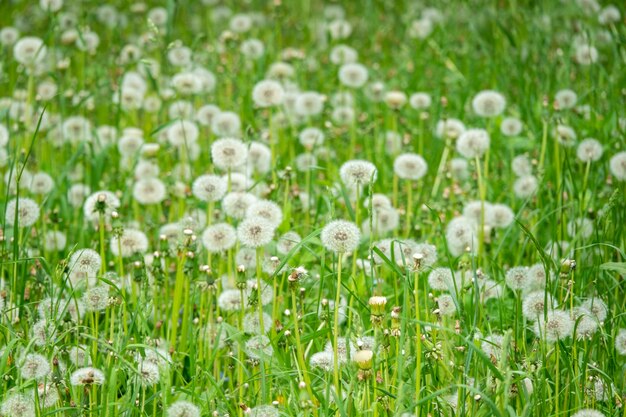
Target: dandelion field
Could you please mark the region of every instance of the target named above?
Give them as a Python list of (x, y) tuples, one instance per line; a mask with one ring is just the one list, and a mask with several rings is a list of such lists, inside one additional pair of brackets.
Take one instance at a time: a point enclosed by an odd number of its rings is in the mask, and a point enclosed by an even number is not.
[(0, 5), (0, 338), (0, 417), (57, 416), (403, 416), (626, 416), (626, 196), (626, 35), (623, 4), (594, 0), (530, 2), (288, 1), (174, 1), (4, 0)]

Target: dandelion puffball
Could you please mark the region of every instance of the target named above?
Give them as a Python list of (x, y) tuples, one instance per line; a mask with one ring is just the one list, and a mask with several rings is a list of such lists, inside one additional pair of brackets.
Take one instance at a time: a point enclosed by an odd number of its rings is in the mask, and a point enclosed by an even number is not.
[(322, 229), (321, 238), (322, 243), (327, 250), (340, 253), (351, 252), (355, 250), (358, 246), (360, 238), (360, 232), (357, 226), (351, 222), (343, 220), (334, 220), (329, 223)]

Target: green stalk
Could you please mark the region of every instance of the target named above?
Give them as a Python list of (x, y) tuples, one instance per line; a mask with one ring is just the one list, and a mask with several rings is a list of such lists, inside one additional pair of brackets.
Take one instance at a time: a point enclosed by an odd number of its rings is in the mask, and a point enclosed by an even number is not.
[(342, 261), (343, 253), (338, 253), (337, 274), (337, 284), (334, 311), (333, 347), (333, 368), (334, 382), (336, 393), (339, 399), (340, 393), (339, 371), (338, 352), (338, 346), (339, 324), (339, 313), (341, 286), (341, 277)]

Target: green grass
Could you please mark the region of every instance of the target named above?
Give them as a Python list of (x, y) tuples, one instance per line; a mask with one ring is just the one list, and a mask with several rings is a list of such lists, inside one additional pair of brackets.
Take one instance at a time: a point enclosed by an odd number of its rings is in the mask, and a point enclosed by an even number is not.
[[(13, 46), (0, 43), (0, 123), (8, 129), (8, 141), (0, 157), (0, 314), (0, 415), (10, 417), (59, 415), (196, 417), (195, 410), (177, 412), (176, 401), (190, 401), (204, 415), (304, 416), (568, 416), (589, 408), (610, 416), (626, 415), (625, 356), (620, 354), (620, 330), (625, 328), (626, 182), (611, 166), (611, 158), (626, 150), (626, 35), (623, 5), (616, 4), (623, 16), (609, 25), (598, 22), (599, 11), (587, 13), (580, 2), (484, 1), (433, 1), (442, 18), (424, 40), (409, 37), (409, 27), (427, 10), (426, 5), (405, 0), (345, 2), (276, 1), (158, 2), (109, 2), (119, 20), (114, 26), (99, 17), (104, 3), (67, 0), (59, 12), (44, 12), (37, 2), (12, 0), (0, 4), (0, 28), (17, 27), (21, 35), (41, 38), (48, 51), (36, 70), (17, 63)], [(251, 250), (240, 240), (224, 252), (209, 252), (202, 242), (205, 228), (218, 223), (239, 224), (222, 199), (204, 202), (192, 193), (193, 180), (204, 174), (225, 175), (229, 191), (244, 191), (276, 203), (283, 215), (269, 244)], [(237, 114), (241, 121), (239, 140), (264, 144), (271, 155), (269, 170), (217, 169), (210, 148), (220, 135), (199, 122), (197, 143), (174, 147), (166, 136), (177, 121), (169, 107), (180, 99), (195, 113), (207, 103)], [(505, 282), (512, 267), (542, 264), (548, 277), (542, 292), (572, 317), (571, 330), (554, 342), (521, 312), (527, 290), (513, 291)], [(507, 205), (515, 216), (507, 225), (480, 232), (473, 224), (474, 247), (459, 251), (446, 235), (447, 226), (473, 201)], [(437, 138), (437, 122), (451, 118), (490, 134), (488, 152), (467, 159), (467, 176), (454, 175), (451, 160), (461, 157), (454, 138)], [(188, 69), (171, 63), (167, 54), (182, 44), (193, 52), (189, 69), (205, 68), (215, 75), (215, 89), (184, 95), (170, 85), (173, 76)], [(279, 79), (287, 95), (282, 105), (257, 107), (251, 93), (277, 62), (289, 62), (294, 74)], [(339, 44), (353, 47), (368, 72), (368, 81), (361, 89), (344, 86), (330, 51)], [(322, 237), (322, 229), (334, 218), (355, 222), (363, 231), (357, 250), (337, 254)], [(145, 97), (161, 101), (152, 111), (121, 103), (123, 78), (141, 71), (148, 61), (158, 64), (158, 72), (144, 73)], [(147, 174), (134, 172), (140, 161), (157, 167), (167, 195), (159, 203), (141, 205), (132, 189)], [(377, 81), (388, 91), (427, 92), (433, 101), (427, 109), (415, 109), (408, 103), (394, 110), (371, 91)], [(420, 153), (429, 166), (420, 180), (403, 180), (394, 173), (394, 159), (406, 152)], [(378, 173), (355, 188), (339, 179), (341, 165), (354, 158), (373, 162)], [(491, 118), (477, 116), (471, 101), (482, 90), (496, 90), (506, 98), (506, 110)], [(527, 198), (516, 195), (514, 157), (526, 155), (538, 189)], [(80, 249), (92, 249), (105, 261), (89, 280), (75, 278), (78, 267), (69, 258)], [(104, 377), (102, 383), (75, 384), (76, 371), (88, 363), (73, 363), (69, 352), (80, 347)], [(296, 117), (292, 101), (299, 92), (314, 91), (325, 96), (322, 113)], [(133, 228), (144, 233), (149, 244), (122, 257), (110, 242)], [(334, 39), (327, 30), (329, 5), (340, 5), (353, 31), (344, 39)], [(112, 191), (120, 206), (85, 214), (82, 200), (100, 190)], [(31, 198), (41, 209), (36, 221), (25, 228), (17, 211), (7, 211), (14, 199)], [(375, 221), (385, 212), (373, 204), (374, 194), (385, 194), (397, 211), (398, 225), (387, 230)], [(351, 94), (355, 119), (343, 125), (332, 119), (336, 93)], [(45, 355), (51, 370), (38, 378), (24, 378), (24, 361), (30, 352)], [(599, 160), (584, 164), (577, 157), (577, 146), (585, 138), (595, 138), (604, 150)], [(128, 127), (140, 130), (145, 149), (124, 155), (117, 145)], [(582, 35), (597, 48), (598, 61), (584, 66), (574, 59)], [(27, 182), (18, 188), (10, 185), (35, 173), (47, 173), (55, 185), (41, 194)], [(322, 129), (326, 142), (306, 150), (297, 137), (306, 126)], [(407, 239), (435, 246), (437, 254), (431, 262), (406, 251)], [(456, 271), (447, 289), (434, 288), (427, 277), (435, 267)], [(253, 17), (251, 29), (241, 34), (232, 30), (225, 10)], [(250, 321), (262, 319), (269, 343), (252, 350)], [(65, 121), (78, 115), (88, 121), (88, 128), (73, 139), (62, 132)], [(246, 57), (238, 48), (247, 39), (260, 39), (266, 51), (257, 60)], [(575, 147), (564, 146), (555, 139), (556, 125), (570, 126), (576, 133)], [(505, 117), (515, 117), (524, 124), (520, 134), (508, 137), (499, 129)], [(591, 299), (607, 305), (606, 317), (576, 314)], [(560, 109), (555, 97), (564, 88), (577, 93), (577, 105)], [(100, 286), (106, 293), (100, 308), (84, 311), (87, 293), (95, 297)], [(342, 361), (336, 353), (339, 338), (348, 338), (355, 349)], [(142, 58), (123, 63), (119, 56), (127, 45), (137, 46)], [(296, 231), (302, 240), (281, 251), (280, 235)], [(352, 356), (360, 349), (373, 350), (372, 364), (354, 363)], [(149, 9), (159, 6), (167, 12), (163, 25), (148, 20)], [(89, 40), (91, 30), (100, 40), (94, 51), (82, 51), (75, 43)], [(67, 241), (58, 248), (45, 242), (51, 231), (61, 232)], [(90, 189), (77, 203), (67, 194), (78, 183)], [(106, 125), (117, 131), (110, 143), (97, 136), (97, 128)], [(305, 153), (316, 155), (316, 164), (303, 170), (296, 158)], [(58, 391), (59, 399), (48, 404), (33, 389)], [(587, 338), (579, 337), (586, 319), (599, 321)], [(396, 150), (385, 141), (388, 132), (399, 134), (402, 142)], [(381, 313), (368, 303), (372, 296), (387, 297)], [(545, 249), (557, 241), (568, 241), (569, 249), (550, 253)], [(310, 358), (327, 347), (328, 362), (319, 366)], [(484, 280), (493, 280), (499, 295), (489, 299)], [(42, 98), (43, 81), (55, 84), (57, 92)], [(22, 412), (12, 407), (18, 393), (27, 395)], [(588, 219), (591, 230), (567, 225), (581, 218)], [(550, 316), (553, 307), (546, 304), (538, 321)], [(158, 150), (148, 155), (145, 144), (159, 144)], [(492, 221), (485, 209), (476, 222)], [(174, 237), (161, 238), (167, 224)], [(452, 306), (438, 303), (450, 294)], [(143, 362), (154, 375), (140, 373)]]

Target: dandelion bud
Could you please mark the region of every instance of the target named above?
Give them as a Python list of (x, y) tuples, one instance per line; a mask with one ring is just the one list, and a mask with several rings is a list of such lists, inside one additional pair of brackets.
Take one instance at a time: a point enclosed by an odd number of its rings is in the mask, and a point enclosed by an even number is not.
[(375, 315), (380, 315), (384, 314), (387, 301), (386, 297), (382, 296), (374, 296), (369, 299), (369, 305), (371, 309), (372, 314)]
[(363, 370), (368, 370), (372, 368), (373, 360), (373, 352), (370, 350), (360, 350), (355, 354), (353, 359), (359, 368)]
[(401, 328), (400, 318), (401, 316), (401, 307), (399, 306), (394, 306), (391, 312), (391, 326), (390, 335), (394, 337), (399, 337), (401, 332), (400, 328)]
[(561, 263), (560, 273), (561, 277), (565, 277), (567, 276), (576, 269), (576, 261), (572, 259), (563, 259)]

